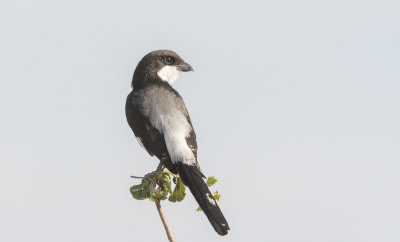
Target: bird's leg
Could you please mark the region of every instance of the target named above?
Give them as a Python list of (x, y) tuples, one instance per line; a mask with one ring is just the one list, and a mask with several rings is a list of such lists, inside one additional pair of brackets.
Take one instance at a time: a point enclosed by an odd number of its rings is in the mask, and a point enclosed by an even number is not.
[(158, 172), (160, 172), (162, 168), (163, 165), (161, 161), (160, 162), (156, 170)]
[[(156, 170), (157, 174), (158, 173), (162, 170), (162, 165), (163, 167), (161, 160)], [(160, 179), (157, 183), (159, 187), (160, 187), (163, 191), (164, 187), (162, 183)]]

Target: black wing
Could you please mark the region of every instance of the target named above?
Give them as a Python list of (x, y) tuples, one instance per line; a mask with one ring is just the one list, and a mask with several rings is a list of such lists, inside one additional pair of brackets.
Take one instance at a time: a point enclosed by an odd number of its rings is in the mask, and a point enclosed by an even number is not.
[(164, 136), (156, 129), (152, 126), (148, 118), (143, 115), (140, 111), (138, 107), (134, 104), (133, 95), (131, 91), (127, 98), (125, 110), (128, 123), (135, 135), (139, 142), (143, 143), (143, 146), (151, 156), (156, 156), (162, 163), (167, 169), (176, 174), (177, 172), (171, 160), (165, 143)]
[(133, 92), (131, 92), (127, 97), (125, 110), (128, 123), (132, 130), (138, 140), (143, 146), (151, 156), (156, 156), (162, 163), (165, 167), (173, 173), (177, 174), (177, 171), (171, 160), (165, 143), (164, 136), (156, 129), (152, 126), (148, 118), (143, 115), (135, 104)]
[(190, 125), (192, 129), (189, 135), (190, 136), (186, 138), (186, 141), (190, 149), (191, 149), (195, 156), (197, 162), (197, 151), (198, 147), (197, 144), (195, 131), (194, 131), (192, 123), (189, 115), (188, 114), (187, 110), (186, 109), (187, 118)]
[[(128, 123), (135, 135), (138, 140), (142, 143), (144, 147), (151, 156), (156, 156), (163, 164), (166, 168), (177, 175), (177, 170), (172, 162), (167, 149), (165, 142), (164, 136), (156, 129), (151, 125), (150, 120), (141, 113), (139, 107), (135, 105), (133, 91), (127, 97), (125, 110)], [(189, 135), (186, 139), (187, 144), (194, 154), (197, 161), (197, 148), (196, 135), (193, 128), (189, 115), (187, 115), (188, 121), (192, 128), (192, 130)]]

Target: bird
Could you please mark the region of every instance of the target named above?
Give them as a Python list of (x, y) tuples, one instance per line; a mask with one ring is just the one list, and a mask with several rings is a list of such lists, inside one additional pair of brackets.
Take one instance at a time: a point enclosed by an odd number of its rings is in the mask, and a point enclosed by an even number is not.
[(197, 165), (197, 147), (196, 135), (188, 112), (181, 95), (171, 86), (182, 72), (186, 72), (193, 71), (192, 66), (185, 62), (178, 54), (171, 50), (157, 50), (149, 53), (142, 58), (135, 68), (131, 84), (132, 90), (127, 97), (125, 109), (127, 121), (135, 136), (140, 145), (148, 152), (150, 156), (154, 156), (160, 160), (160, 165), (162, 165), (174, 174), (178, 174), (182, 181), (189, 189), (197, 202), (207, 217), (212, 226), (219, 235), (226, 235), (230, 229), (228, 223), (225, 218), (216, 201), (213, 197), (204, 180), (205, 177), (199, 169)]

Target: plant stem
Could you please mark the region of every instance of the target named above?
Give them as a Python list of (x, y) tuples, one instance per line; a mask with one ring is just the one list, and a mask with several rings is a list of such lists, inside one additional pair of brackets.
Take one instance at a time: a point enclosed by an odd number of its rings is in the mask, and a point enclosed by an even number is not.
[(135, 176), (131, 176), (131, 178), (143, 179), (144, 177)]
[(170, 229), (165, 217), (163, 211), (161, 207), (160, 200), (158, 199), (156, 199), (155, 202), (157, 209), (164, 226), (166, 232), (169, 240), (171, 242), (175, 242), (174, 238), (173, 237)]

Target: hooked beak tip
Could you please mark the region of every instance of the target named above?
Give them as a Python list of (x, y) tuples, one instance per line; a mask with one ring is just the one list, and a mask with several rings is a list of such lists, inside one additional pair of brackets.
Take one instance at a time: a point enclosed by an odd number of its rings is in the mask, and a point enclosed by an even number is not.
[(193, 68), (192, 67), (192, 66), (185, 62), (181, 63), (183, 64), (178, 65), (178, 68), (183, 72), (193, 71), (194, 72)]

